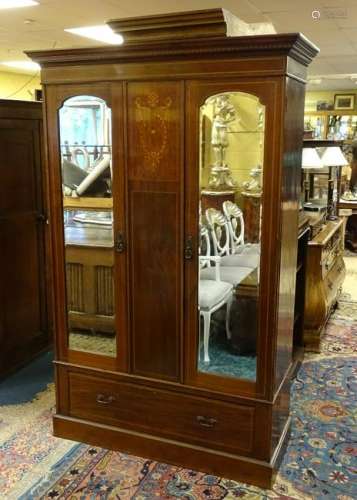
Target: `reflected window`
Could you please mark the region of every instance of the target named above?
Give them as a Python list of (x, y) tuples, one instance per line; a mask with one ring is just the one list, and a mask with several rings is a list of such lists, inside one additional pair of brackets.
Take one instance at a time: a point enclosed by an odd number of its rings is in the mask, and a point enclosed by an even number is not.
[(59, 113), (62, 185), (63, 195), (66, 276), (67, 316), (69, 335), (69, 349), (116, 357), (116, 349), (114, 302), (114, 265), (111, 145), (111, 111), (103, 100), (92, 96), (76, 96), (65, 101)]
[(217, 94), (207, 99), (200, 109), (200, 192), (199, 235), (199, 286), (198, 297), (200, 333), (198, 351), (198, 370), (210, 374), (241, 379), (256, 380), (260, 258), (262, 181), (264, 153), (265, 108), (255, 96), (239, 92)]

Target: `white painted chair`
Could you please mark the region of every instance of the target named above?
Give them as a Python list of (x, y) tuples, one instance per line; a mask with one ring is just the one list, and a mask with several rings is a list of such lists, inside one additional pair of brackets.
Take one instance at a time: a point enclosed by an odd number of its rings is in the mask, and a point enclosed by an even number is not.
[(229, 231), (231, 242), (232, 253), (234, 253), (233, 249), (239, 247), (239, 245), (244, 245), (244, 220), (242, 211), (237, 204), (227, 200), (228, 201), (223, 202), (223, 212), (226, 217), (228, 224)]
[(245, 243), (244, 236), (244, 228), (245, 230), (244, 222), (243, 213), (237, 204), (227, 200), (223, 204), (223, 212), (227, 220), (230, 240), (230, 247), (229, 252), (231, 255), (238, 254), (260, 254), (260, 245), (258, 244)]
[[(209, 363), (209, 341), (211, 321), (211, 317), (213, 313), (226, 304), (227, 309), (226, 316), (226, 328), (227, 338), (231, 337), (229, 326), (229, 318), (232, 300), (233, 300), (233, 284), (221, 281), (220, 270), (220, 256), (210, 256), (211, 249), (209, 233), (206, 227), (201, 227), (200, 231), (199, 262), (200, 273), (199, 288), (199, 307), (200, 315), (203, 319), (204, 333), (203, 337), (204, 353), (204, 361)], [(202, 274), (206, 269), (212, 271), (214, 279), (206, 279), (202, 278)], [(214, 267), (210, 264), (214, 262)]]
[[(205, 213), (213, 244), (214, 254), (220, 257), (221, 271), (221, 279), (230, 283), (235, 287), (243, 280), (254, 270), (258, 267), (260, 256), (256, 254), (231, 254), (230, 237), (228, 223), (224, 215), (219, 211), (213, 208), (208, 208)], [(213, 279), (213, 270), (208, 268), (204, 270), (202, 276), (206, 279)]]

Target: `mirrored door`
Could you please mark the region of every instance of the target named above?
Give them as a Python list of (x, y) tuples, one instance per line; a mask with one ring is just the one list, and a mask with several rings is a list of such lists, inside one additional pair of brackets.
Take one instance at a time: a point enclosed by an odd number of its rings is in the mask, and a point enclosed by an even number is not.
[(197, 373), (255, 382), (257, 377), (257, 346), (260, 291), (261, 235), (264, 158), (265, 107), (256, 96), (248, 93), (233, 91), (209, 95), (199, 109), (199, 168), (197, 172), (199, 179), (198, 249), (197, 256), (198, 281), (197, 316), (199, 334), (197, 340)]
[(114, 269), (113, 202), (112, 169), (111, 111), (106, 102), (98, 97), (87, 95), (79, 95), (66, 100), (58, 113), (60, 140), (60, 144), (65, 252), (67, 323), (68, 327), (68, 346), (71, 350), (116, 357), (116, 347)]

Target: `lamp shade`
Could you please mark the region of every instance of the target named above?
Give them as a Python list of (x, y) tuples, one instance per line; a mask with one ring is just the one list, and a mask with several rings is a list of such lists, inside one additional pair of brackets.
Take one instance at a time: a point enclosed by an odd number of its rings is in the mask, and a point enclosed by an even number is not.
[(321, 159), (323, 164), (325, 167), (344, 166), (348, 165), (348, 162), (345, 157), (340, 147), (336, 146), (331, 146), (333, 147), (327, 147), (322, 155)]
[(324, 168), (324, 165), (319, 156), (315, 148), (303, 148), (302, 153), (302, 168), (307, 169), (315, 169)]

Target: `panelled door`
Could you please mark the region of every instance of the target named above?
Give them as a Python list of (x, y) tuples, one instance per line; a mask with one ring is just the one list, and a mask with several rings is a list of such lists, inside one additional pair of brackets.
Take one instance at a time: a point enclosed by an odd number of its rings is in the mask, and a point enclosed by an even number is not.
[(46, 280), (44, 237), (44, 224), (47, 217), (43, 212), (40, 135), (41, 131), (39, 120), (0, 119), (0, 251), (0, 296), (1, 306), (0, 329), (1, 353), (8, 358), (12, 366), (16, 366), (17, 360), (23, 360), (31, 349), (45, 345), (48, 327), (45, 284)]
[(275, 81), (257, 78), (253, 81), (224, 80), (187, 82), (186, 145), (186, 171), (185, 228), (193, 243), (193, 261), (187, 261), (185, 268), (185, 321), (186, 383), (235, 394), (262, 395), (266, 384), (268, 358), (266, 354), (274, 352), (268, 345), (272, 338), (273, 313), (270, 309), (277, 284), (271, 276), (276, 276), (271, 267), (275, 263), (269, 255), (275, 243), (274, 235), (279, 234), (279, 221), (272, 211), (278, 206), (271, 203), (271, 199), (279, 199), (276, 191), (278, 171), (269, 167), (280, 160), (274, 142), (274, 125), (277, 115), (276, 107), (278, 86)]
[(60, 359), (84, 365), (122, 371), (128, 371), (127, 322), (127, 263), (125, 182), (123, 118), (124, 120), (123, 88), (121, 84), (100, 83), (92, 85), (79, 84), (46, 88), (50, 120), (49, 127), (54, 133), (49, 133), (49, 173), (53, 215), (51, 222), (55, 253), (54, 257), (57, 313), (56, 320), (57, 331), (61, 332), (58, 353)]
[(182, 295), (183, 231), (182, 201), (183, 193), (183, 84), (179, 82), (146, 82), (128, 82), (127, 87), (127, 155), (129, 238), (131, 334), (132, 348), (132, 372), (140, 375), (177, 381), (181, 378), (180, 361), (183, 299)]

